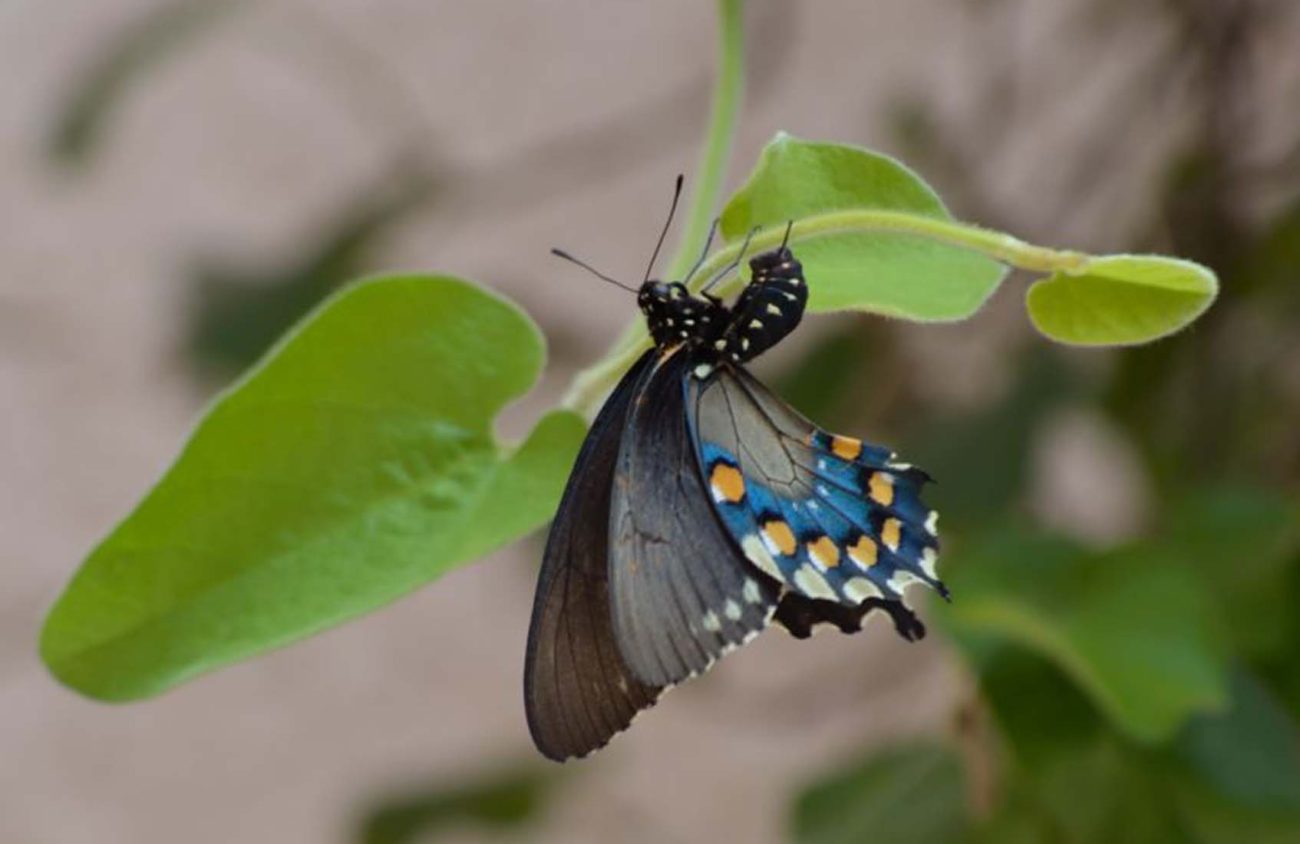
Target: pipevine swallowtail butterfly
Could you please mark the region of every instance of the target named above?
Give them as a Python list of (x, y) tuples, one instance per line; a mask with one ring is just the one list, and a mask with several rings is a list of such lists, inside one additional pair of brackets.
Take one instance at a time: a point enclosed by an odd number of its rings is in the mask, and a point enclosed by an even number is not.
[[(781, 245), (750, 260), (751, 280), (731, 306), (709, 294), (710, 286), (740, 264), (744, 253), (694, 295), (686, 285), (705, 258), (680, 282), (644, 281), (636, 295), (655, 345), (630, 368), (599, 411), (576, 460), (546, 543), (528, 639), (524, 683), (528, 726), (539, 751), (555, 760), (583, 756), (602, 746), (669, 687), (708, 669), (715, 660), (757, 635), (773, 618), (799, 639), (824, 622), (846, 633), (858, 632), (868, 611), (884, 610), (903, 639), (920, 640), (926, 629), (904, 602), (904, 587), (919, 581), (948, 596), (936, 573), (936, 513), (921, 502), (920, 491), (929, 476), (884, 448), (820, 430), (764, 387), (743, 366), (789, 334), (800, 322), (809, 295), (801, 266), (789, 247), (790, 225)], [(557, 251), (614, 284), (624, 285)]]

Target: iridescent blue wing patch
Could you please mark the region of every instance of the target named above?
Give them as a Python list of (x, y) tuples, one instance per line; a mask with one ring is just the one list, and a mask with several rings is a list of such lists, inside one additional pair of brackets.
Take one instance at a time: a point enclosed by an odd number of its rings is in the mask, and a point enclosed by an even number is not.
[(613, 479), (609, 528), (609, 583), (615, 636), (624, 659), (640, 681), (653, 686), (668, 686), (704, 670), (717, 658), (763, 630), (776, 608), (778, 587), (748, 564), (713, 511), (687, 424), (683, 389), (695, 361), (680, 349), (665, 351), (641, 377), (627, 419)]
[(919, 469), (897, 462), (888, 450), (819, 430), (739, 367), (722, 366), (705, 378), (692, 378), (687, 385), (687, 412), (705, 485), (719, 518), (749, 561), (807, 603), (799, 602), (777, 615), (796, 636), (802, 622), (827, 621), (843, 629), (853, 627), (854, 618), (830, 607), (836, 605), (867, 611), (876, 606), (889, 611), (901, 635), (916, 639), (923, 630), (904, 604), (904, 590), (918, 581), (947, 594), (935, 571), (938, 550), (937, 515), (920, 500), (921, 487), (929, 477)]

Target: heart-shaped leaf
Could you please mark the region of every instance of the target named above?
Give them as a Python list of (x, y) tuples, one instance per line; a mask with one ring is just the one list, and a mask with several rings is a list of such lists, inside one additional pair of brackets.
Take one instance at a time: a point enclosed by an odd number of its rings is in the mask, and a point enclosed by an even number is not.
[(1045, 335), (1059, 342), (1082, 345), (1127, 345), (1147, 342), (1166, 336), (1187, 326), (1209, 307), (1217, 294), (1217, 280), (1213, 273), (1198, 264), (1173, 258), (1142, 255), (1117, 255), (1091, 259), (1081, 272), (1070, 274), (1059, 272), (1032, 285), (1027, 295), (1027, 306), (1033, 324)]
[(179, 458), (139, 506), (94, 550), (51, 611), (40, 643), (45, 662), (63, 682), (90, 696), (117, 700), (152, 695), (196, 674), (291, 641), (394, 600), (466, 561), (534, 529), (551, 516), (585, 427), (576, 415), (558, 411), (542, 419), (521, 447), (504, 449), (492, 436), (493, 419), (504, 405), (530, 388), (544, 361), (544, 341), (534, 324), (516, 306), (465, 281), (447, 277), (394, 277), (361, 283), (336, 295), (305, 321), (238, 385), (217, 400), (202, 418)]
[[(1002, 264), (976, 252), (913, 234), (884, 230), (821, 233), (800, 241), (797, 252), (809, 278), (810, 306), (815, 311), (857, 309), (917, 320), (934, 321), (960, 320), (973, 314), (995, 290), (1007, 271)], [(721, 232), (730, 241), (741, 239), (755, 226), (769, 227), (830, 212), (869, 209), (900, 212), (945, 220), (951, 219), (939, 196), (915, 173), (890, 157), (853, 146), (802, 140), (781, 133), (768, 144), (747, 183), (729, 200), (721, 218)]]

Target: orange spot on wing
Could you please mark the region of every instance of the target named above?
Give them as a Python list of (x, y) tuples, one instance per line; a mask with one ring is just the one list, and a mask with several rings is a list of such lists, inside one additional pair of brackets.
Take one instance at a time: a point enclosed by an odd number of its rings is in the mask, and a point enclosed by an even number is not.
[(892, 551), (897, 550), (901, 540), (901, 530), (902, 526), (900, 521), (894, 518), (887, 518), (884, 523), (881, 530), (881, 539), (884, 545)]
[(835, 543), (826, 535), (806, 544), (810, 557), (824, 568), (831, 568), (839, 564), (839, 550)]
[(848, 552), (851, 559), (864, 568), (875, 565), (878, 560), (878, 547), (872, 539), (864, 535), (859, 538), (855, 544), (849, 547)]
[(776, 548), (782, 554), (788, 556), (793, 555), (796, 548), (796, 539), (791, 529), (787, 523), (779, 519), (774, 519), (764, 523), (762, 527), (763, 533), (769, 544)]
[(719, 462), (713, 468), (710, 475), (710, 483), (715, 499), (722, 502), (735, 503), (743, 499), (745, 492), (743, 477), (738, 468), (727, 463)]
[(873, 472), (870, 478), (869, 485), (869, 495), (872, 500), (886, 507), (892, 505), (894, 498), (894, 487), (893, 476), (880, 472)]
[(836, 435), (831, 437), (831, 451), (837, 456), (847, 460), (854, 460), (862, 453), (862, 442), (856, 439)]

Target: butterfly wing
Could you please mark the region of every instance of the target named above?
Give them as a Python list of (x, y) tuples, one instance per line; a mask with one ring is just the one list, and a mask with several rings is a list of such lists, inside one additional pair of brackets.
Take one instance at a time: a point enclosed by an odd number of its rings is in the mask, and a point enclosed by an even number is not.
[(714, 512), (705, 488), (685, 415), (685, 386), (693, 360), (684, 347), (664, 354), (641, 377), (620, 448), (611, 501), (610, 526), (610, 585), (615, 636), (625, 660), (642, 683), (663, 687), (703, 671), (718, 657), (765, 628), (776, 606), (778, 587), (748, 564)]
[(938, 547), (935, 515), (920, 499), (920, 489), (928, 477), (923, 471), (896, 462), (887, 450), (821, 431), (768, 391), (742, 368), (722, 365), (707, 378), (691, 380), (687, 410), (698, 447), (697, 458), (719, 516), (750, 562), (790, 590), (777, 617), (794, 635), (806, 635), (813, 624), (825, 620), (845, 630), (856, 630), (865, 612), (876, 607), (889, 611), (900, 634), (914, 640), (925, 631), (903, 602), (905, 586), (921, 581), (947, 595), (935, 572)]
[(584, 755), (604, 745), (611, 736), (627, 727), (636, 712), (653, 704), (662, 689), (639, 681), (629, 670), (615, 642), (610, 611), (608, 575), (608, 530), (611, 492), (620, 442), (635, 391), (654, 354), (648, 352), (625, 376), (595, 419), (576, 461), (549, 534), (536, 593), (527, 646), (524, 681), (527, 722), (536, 745), (543, 754), (558, 761)]

